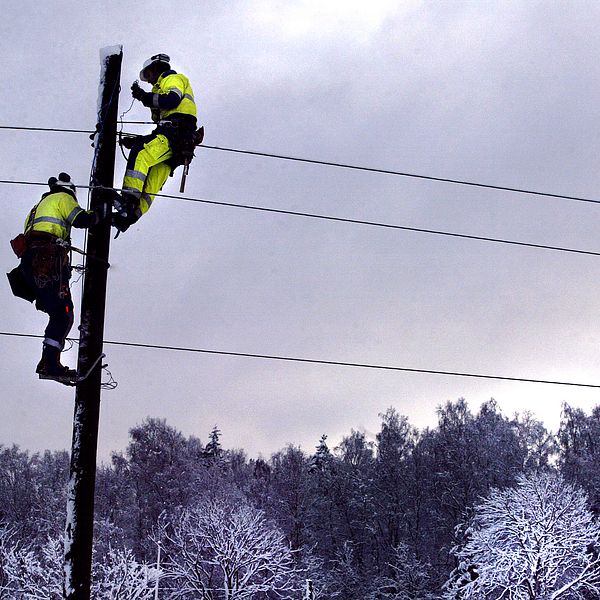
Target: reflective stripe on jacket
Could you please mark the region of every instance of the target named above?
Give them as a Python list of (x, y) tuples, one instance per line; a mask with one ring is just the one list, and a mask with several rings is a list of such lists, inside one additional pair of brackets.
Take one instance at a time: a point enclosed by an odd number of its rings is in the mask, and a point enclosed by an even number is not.
[[(162, 74), (151, 90), (154, 95), (153, 102), (154, 106), (153, 117), (155, 121), (162, 120), (175, 113), (189, 115), (196, 117), (197, 114), (193, 91), (189, 81), (185, 75), (169, 70)], [(181, 101), (174, 107), (167, 109), (161, 108), (159, 100), (161, 96), (167, 95), (172, 93), (177, 94)]]
[[(51, 192), (44, 195), (36, 207), (34, 211), (32, 209), (25, 222), (25, 233), (32, 231), (46, 232), (66, 240), (70, 237), (71, 227), (76, 217), (80, 214), (86, 212), (79, 205), (76, 200), (71, 194), (64, 192)], [(33, 222), (30, 221), (33, 215)]]

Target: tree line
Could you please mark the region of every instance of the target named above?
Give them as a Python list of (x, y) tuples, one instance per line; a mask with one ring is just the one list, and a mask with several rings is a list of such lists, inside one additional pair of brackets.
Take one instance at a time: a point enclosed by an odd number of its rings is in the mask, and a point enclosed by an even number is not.
[[(437, 408), (437, 426), (418, 430), (392, 407), (383, 414), (375, 441), (354, 429), (332, 448), (323, 434), (311, 453), (290, 445), (267, 458), (248, 458), (243, 449), (223, 449), (220, 430), (214, 427), (205, 444), (195, 436), (187, 437), (161, 419), (149, 418), (131, 430), (127, 450), (115, 454), (97, 472), (94, 568), (95, 598), (153, 599), (157, 584), (161, 599), (231, 600), (309, 597), (305, 582), (310, 579), (315, 599), (418, 600), (473, 598), (599, 598), (596, 518), (600, 509), (600, 406), (589, 414), (564, 404), (558, 433), (553, 434), (529, 413), (506, 417), (492, 399), (473, 412), (462, 398)], [(61, 548), (69, 464), (67, 452), (30, 453), (15, 447), (0, 447), (0, 598), (61, 598)], [(572, 549), (553, 554), (544, 544), (572, 530), (581, 534), (559, 547)], [(528, 573), (531, 556), (537, 556), (541, 571), (531, 579), (518, 576), (519, 568)], [(557, 530), (556, 513), (572, 526)], [(504, 544), (494, 553), (492, 539)]]

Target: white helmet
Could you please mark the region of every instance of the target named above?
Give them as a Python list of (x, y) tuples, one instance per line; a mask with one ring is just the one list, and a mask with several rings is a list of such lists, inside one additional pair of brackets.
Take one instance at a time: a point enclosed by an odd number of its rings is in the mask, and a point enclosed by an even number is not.
[(140, 79), (145, 82), (149, 82), (145, 75), (145, 72), (147, 68), (154, 64), (161, 63), (165, 64), (168, 69), (170, 66), (170, 57), (162, 52), (158, 54), (154, 55), (144, 62), (142, 69), (139, 75)]

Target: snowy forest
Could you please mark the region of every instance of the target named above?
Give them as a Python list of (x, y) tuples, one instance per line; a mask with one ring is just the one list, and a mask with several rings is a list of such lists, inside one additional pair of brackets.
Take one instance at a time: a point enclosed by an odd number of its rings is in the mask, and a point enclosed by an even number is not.
[[(312, 453), (291, 445), (267, 458), (249, 459), (242, 449), (224, 450), (220, 429), (215, 427), (205, 440), (186, 436), (160, 419), (149, 418), (131, 430), (128, 448), (97, 469), (93, 598), (100, 600), (201, 600), (300, 599), (379, 600), (488, 599), (600, 599), (600, 405), (590, 414), (563, 404), (560, 428), (555, 435), (529, 414), (506, 417), (492, 399), (474, 413), (463, 399), (438, 407), (438, 425), (419, 431), (392, 407), (382, 414), (380, 428), (373, 442), (354, 429), (334, 448), (318, 431)], [(16, 447), (0, 447), (0, 599), (59, 600), (62, 596), (62, 548), (69, 460), (67, 451), (32, 454)]]

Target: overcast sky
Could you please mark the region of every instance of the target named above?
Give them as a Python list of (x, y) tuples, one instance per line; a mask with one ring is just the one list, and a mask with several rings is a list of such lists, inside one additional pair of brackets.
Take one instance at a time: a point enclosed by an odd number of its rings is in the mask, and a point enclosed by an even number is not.
[[(27, 0), (3, 8), (0, 33), (3, 78), (0, 125), (86, 129), (95, 128), (101, 47), (123, 44), (121, 114), (131, 105), (130, 86), (145, 59), (159, 51), (171, 55), (173, 67), (191, 78), (208, 145), (253, 150), (600, 199), (600, 2), (559, 2), (264, 0), (183, 2), (174, 7), (158, 1), (77, 2)], [(141, 221), (112, 243), (105, 336), (108, 340), (600, 384), (600, 258), (221, 207), (173, 199), (158, 199)], [(204, 440), (215, 424), (223, 431), (222, 444), (267, 456), (291, 442), (310, 452), (324, 432), (333, 446), (354, 427), (375, 436), (380, 414), (392, 405), (419, 427), (436, 424), (436, 406), (464, 396), (474, 410), (493, 396), (506, 415), (529, 409), (555, 431), (563, 401), (589, 410), (600, 400), (599, 390), (160, 351), (106, 345), (107, 360), (119, 388), (103, 393), (99, 446), (101, 459), (127, 445), (128, 429), (152, 415)], [(282, 161), (202, 149), (190, 169), (185, 196), (599, 251), (599, 205)], [(35, 377), (41, 340), (0, 336), (2, 400), (0, 442), (33, 450), (70, 448), (74, 390)], [(63, 170), (86, 185), (93, 151), (85, 134), (1, 131), (0, 180), (43, 181)], [(25, 216), (45, 188), (0, 184), (3, 206), (1, 260), (7, 272), (17, 263), (8, 243), (21, 229)], [(48, 318), (12, 296), (6, 282), (1, 288), (0, 331), (41, 335)], [(148, 110), (136, 103), (125, 119), (148, 120)], [(177, 195), (180, 172), (167, 182), (164, 193)], [(78, 319), (81, 284), (72, 286)], [(120, 186), (125, 161), (118, 160), (115, 181)], [(151, 127), (128, 125), (127, 131), (146, 132)], [(76, 365), (76, 348), (63, 361)], [(81, 231), (75, 231), (74, 245), (84, 244)]]

